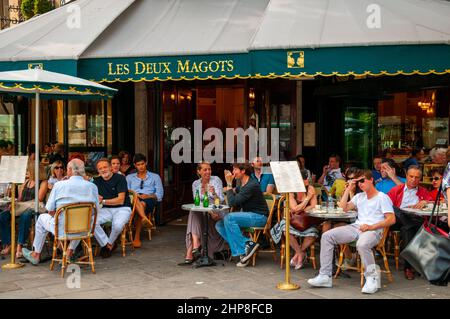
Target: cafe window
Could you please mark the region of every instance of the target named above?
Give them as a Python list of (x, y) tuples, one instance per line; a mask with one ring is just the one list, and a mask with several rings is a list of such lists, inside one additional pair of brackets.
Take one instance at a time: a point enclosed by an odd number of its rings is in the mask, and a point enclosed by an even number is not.
[(394, 93), (391, 99), (380, 101), (378, 105), (378, 148), (379, 153), (386, 149), (390, 149), (394, 157), (400, 158), (409, 156), (411, 150), (417, 147), (419, 148), (423, 147), (427, 152), (437, 145), (448, 146), (449, 130), (448, 132), (449, 118), (449, 90), (419, 90), (421, 91)]
[(100, 100), (90, 101), (74, 101), (72, 100), (68, 102), (67, 117), (67, 142), (69, 150), (69, 157), (76, 155), (75, 153), (81, 154), (84, 158), (86, 162), (86, 166), (95, 170), (95, 164), (97, 160), (110, 154), (111, 150), (111, 140), (112, 121), (111, 104)]
[(15, 118), (14, 107), (12, 98), (0, 96), (0, 157), (3, 155), (16, 155), (16, 146), (20, 147), (20, 145), (17, 145), (15, 138)]

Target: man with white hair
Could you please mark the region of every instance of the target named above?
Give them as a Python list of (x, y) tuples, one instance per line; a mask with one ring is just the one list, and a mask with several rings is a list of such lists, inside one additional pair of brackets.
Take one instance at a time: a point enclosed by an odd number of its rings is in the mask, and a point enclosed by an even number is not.
[(445, 166), (447, 164), (446, 155), (447, 150), (446, 148), (436, 147), (430, 151), (430, 155), (432, 163), (433, 164), (437, 164)]
[[(98, 192), (97, 186), (90, 182), (84, 180), (85, 170), (84, 162), (79, 159), (72, 159), (67, 166), (67, 175), (70, 179), (61, 181), (55, 184), (47, 202), (46, 207), (48, 214), (41, 214), (36, 222), (35, 231), (35, 236), (33, 244), (34, 252), (24, 248), (22, 251), (24, 256), (31, 264), (36, 265), (39, 263), (41, 254), (48, 231), (54, 234), (55, 226), (55, 221), (54, 216), (58, 208), (64, 205), (82, 202), (94, 202), (99, 211)], [(79, 240), (74, 240), (70, 242), (67, 253), (67, 258), (71, 257), (75, 249), (79, 245)], [(64, 236), (64, 216), (60, 215), (58, 222), (59, 236)]]

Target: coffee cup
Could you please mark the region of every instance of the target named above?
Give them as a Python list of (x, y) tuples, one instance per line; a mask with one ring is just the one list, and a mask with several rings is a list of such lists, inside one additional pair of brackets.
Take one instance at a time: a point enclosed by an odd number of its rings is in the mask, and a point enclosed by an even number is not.
[(342, 207), (338, 207), (337, 210), (338, 213), (343, 214), (344, 212), (344, 211)]
[(321, 205), (315, 205), (315, 209), (317, 210), (321, 210)]

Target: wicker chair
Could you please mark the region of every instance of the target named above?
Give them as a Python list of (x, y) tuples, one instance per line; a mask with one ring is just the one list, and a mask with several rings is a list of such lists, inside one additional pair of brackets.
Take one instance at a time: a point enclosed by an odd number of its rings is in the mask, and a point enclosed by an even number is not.
[(125, 224), (121, 234), (121, 238), (122, 256), (125, 257), (126, 255), (126, 245), (130, 246), (132, 251), (134, 251), (133, 240), (133, 221), (135, 213), (136, 205), (138, 198), (135, 192), (131, 190), (128, 190), (128, 196), (130, 197), (130, 201), (132, 206), (132, 210), (130, 218), (130, 220)]
[(256, 257), (259, 252), (269, 252), (273, 253), (273, 257), (276, 262), (276, 249), (270, 234), (270, 231), (272, 223), (273, 213), (276, 207), (276, 195), (269, 193), (263, 193), (264, 196), (269, 209), (269, 214), (266, 223), (264, 227), (247, 227), (242, 230), (250, 235), (252, 241), (256, 243), (259, 239), (262, 233), (270, 243), (270, 250), (260, 250), (253, 255), (252, 260), (252, 266), (255, 266), (256, 262)]
[[(280, 253), (280, 268), (283, 269), (285, 262), (284, 264), (285, 258), (285, 251), (286, 247), (285, 240), (285, 236), (282, 236), (281, 240)], [(285, 195), (284, 195), (279, 199), (278, 206), (278, 222), (280, 222), (284, 216), (284, 206), (286, 199)], [(314, 270), (315, 268), (316, 270), (315, 248), (315, 244), (313, 244), (308, 248), (310, 249), (310, 253), (308, 259), (312, 264)]]
[[(385, 246), (385, 244), (389, 231), (389, 227), (384, 228), (382, 237), (378, 244), (373, 248), (380, 253), (383, 258), (384, 265), (385, 269), (380, 272), (386, 273), (389, 282), (393, 282), (393, 277), (389, 267)], [(349, 246), (356, 246), (356, 242), (351, 242), (353, 243), (339, 245), (340, 249), (338, 265), (334, 278), (337, 278), (341, 270), (343, 263), (343, 259), (345, 249)], [(360, 281), (361, 287), (363, 287), (364, 281), (364, 266), (358, 253), (357, 254), (357, 267), (347, 267), (347, 269), (352, 269), (360, 272)]]
[[(61, 277), (64, 277), (65, 272), (68, 262), (66, 254), (68, 244), (70, 240), (81, 240), (81, 243), (88, 255), (88, 261), (78, 261), (77, 264), (86, 264), (90, 265), (93, 273), (95, 272), (94, 260), (92, 250), (91, 238), (94, 234), (97, 216), (97, 211), (95, 203), (89, 202), (85, 202), (81, 203), (67, 204), (57, 209), (55, 216), (55, 221), (58, 221), (60, 216), (64, 214), (64, 235), (60, 237), (58, 231), (59, 223), (55, 222), (55, 238), (53, 244), (52, 262), (51, 260), (50, 270), (53, 270), (55, 261), (61, 262), (62, 266), (61, 273)], [(62, 258), (57, 258), (57, 254), (58, 244), (62, 250)]]

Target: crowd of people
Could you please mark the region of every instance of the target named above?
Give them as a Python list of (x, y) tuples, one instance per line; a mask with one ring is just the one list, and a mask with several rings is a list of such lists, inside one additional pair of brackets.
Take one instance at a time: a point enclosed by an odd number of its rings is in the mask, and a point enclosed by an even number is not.
[[(303, 268), (308, 259), (308, 249), (320, 239), (320, 269), (318, 275), (307, 282), (314, 287), (332, 287), (333, 257), (337, 245), (356, 242), (356, 252), (348, 248), (344, 251), (344, 266), (354, 266), (357, 252), (364, 266), (365, 284), (362, 293), (375, 293), (379, 288), (379, 274), (376, 270), (372, 249), (379, 243), (386, 229), (400, 230), (403, 246), (410, 242), (423, 223), (423, 218), (405, 213), (404, 208), (421, 209), (435, 200), (442, 183), (443, 192), (439, 199), (444, 203), (450, 192), (450, 176), (448, 167), (435, 167), (430, 172), (432, 190), (421, 187), (422, 171), (419, 165), (423, 160), (423, 150), (414, 150), (401, 168), (387, 153), (374, 157), (372, 171), (344, 164), (336, 153), (330, 156), (317, 181), (316, 175), (306, 168), (305, 157), (299, 154), (296, 158), (306, 191), (289, 194), (289, 206), (292, 220), (316, 208), (318, 201), (332, 198), (343, 211), (357, 211), (356, 220), (352, 222), (309, 219), (308, 226), (297, 227), (293, 222), (290, 227), (290, 246), (295, 251), (289, 263), (296, 270)], [(56, 223), (62, 226), (63, 220), (55, 221), (54, 214), (61, 205), (80, 202), (93, 202), (98, 208), (97, 223), (95, 227), (95, 235), (102, 257), (108, 258), (117, 246), (116, 241), (131, 216), (131, 204), (128, 194), (129, 189), (137, 194), (134, 247), (141, 248), (140, 234), (142, 227), (152, 227), (151, 215), (158, 202), (162, 201), (164, 194), (163, 185), (160, 176), (148, 170), (146, 157), (142, 154), (135, 154), (133, 161), (129, 152), (123, 151), (117, 156), (96, 160), (96, 176), (86, 175), (84, 157), (79, 154), (66, 160), (60, 144), (46, 146), (43, 159), (48, 165), (48, 178), (34, 185), (34, 165), (30, 162), (25, 183), (19, 188), (18, 204), (16, 208), (19, 230), (16, 253), (18, 258), (22, 257), (34, 264), (38, 264), (47, 233), (54, 233)], [(231, 212), (213, 212), (209, 215), (208, 244), (210, 257), (214, 258), (217, 252), (226, 252), (237, 259), (236, 267), (246, 267), (260, 245), (245, 234), (242, 229), (253, 227), (265, 227), (270, 211), (263, 194), (277, 192), (274, 178), (259, 156), (250, 163), (232, 163), (232, 171), (225, 170), (222, 178), (212, 175), (212, 165), (207, 162), (199, 162), (196, 171), (198, 178), (192, 184), (193, 199), (198, 195), (203, 199), (206, 195), (210, 203), (225, 203), (232, 208)], [(201, 215), (190, 212), (188, 217), (185, 242), (186, 246), (185, 259), (178, 265), (190, 265), (201, 256), (203, 227)], [(7, 255), (11, 252), (10, 207), (5, 206), (0, 214), (0, 225), (2, 244), (1, 255)], [(285, 234), (285, 219), (272, 226), (270, 234), (273, 241), (278, 244)], [(31, 251), (23, 247), (29, 239), (32, 217), (38, 215)], [(416, 274), (412, 266), (405, 260), (404, 271), (406, 279), (413, 280)], [(443, 161), (440, 148), (432, 152), (432, 162), (445, 165), (448, 161)], [(34, 211), (34, 187), (39, 187), (39, 202), (43, 202), (38, 213)], [(73, 257), (79, 242), (72, 241), (66, 253), (69, 259)], [(448, 217), (441, 217), (440, 226), (448, 231), (449, 227)], [(111, 230), (108, 236), (101, 225), (111, 223)], [(29, 155), (32, 160), (33, 148), (29, 147)], [(324, 191), (317, 194), (317, 186)], [(59, 227), (60, 233), (65, 228)]]
[[(15, 214), (19, 226), (16, 253), (16, 258), (25, 258), (33, 264), (38, 264), (47, 233), (54, 234), (56, 222), (61, 236), (63, 234), (64, 224), (63, 218), (55, 222), (54, 216), (58, 208), (67, 204), (82, 202), (94, 202), (98, 209), (97, 220), (94, 234), (100, 249), (101, 256), (105, 258), (110, 257), (116, 246), (116, 241), (131, 216), (131, 206), (129, 190), (133, 191), (138, 199), (135, 204), (135, 236), (132, 244), (136, 248), (141, 247), (140, 233), (143, 226), (149, 228), (153, 227), (155, 208), (163, 199), (164, 191), (161, 178), (147, 169), (147, 158), (142, 154), (135, 154), (132, 162), (129, 152), (121, 151), (118, 156), (96, 160), (96, 174), (87, 174), (84, 154), (73, 154), (66, 160), (64, 153), (64, 145), (55, 142), (54, 146), (46, 143), (41, 161), (46, 164), (47, 178), (35, 185), (34, 157), (35, 151), (33, 144), (28, 147), (29, 162), (27, 166), (26, 180), (19, 188), (19, 194), (15, 207)], [(0, 254), (5, 256), (11, 253), (11, 223), (10, 204), (3, 204), (0, 213), (0, 226), (2, 247)], [(77, 258), (74, 254), (79, 242), (72, 241), (66, 253), (68, 258)], [(39, 211), (35, 213), (35, 187), (39, 187)], [(34, 238), (29, 238), (32, 221), (36, 217)], [(102, 224), (111, 223), (111, 229), (109, 235), (105, 234)], [(24, 248), (27, 242), (32, 242), (33, 251)], [(10, 195), (10, 190), (2, 187), (4, 196)]]

